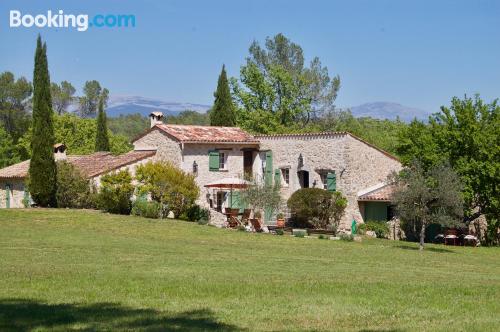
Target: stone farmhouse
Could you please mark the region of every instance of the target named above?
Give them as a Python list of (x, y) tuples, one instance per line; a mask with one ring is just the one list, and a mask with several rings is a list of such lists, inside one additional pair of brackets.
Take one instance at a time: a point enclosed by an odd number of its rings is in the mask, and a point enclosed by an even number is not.
[[(67, 156), (68, 160), (83, 170), (84, 174), (98, 182), (99, 176), (108, 172), (127, 167), (133, 172), (137, 165), (152, 160), (160, 160), (169, 161), (186, 172), (194, 174), (201, 193), (197, 204), (220, 211), (231, 204), (229, 199), (228, 190), (208, 188), (204, 185), (226, 178), (242, 178), (246, 175), (260, 180), (270, 175), (274, 182), (280, 184), (282, 196), (286, 199), (299, 188), (315, 187), (344, 193), (348, 200), (348, 206), (340, 227), (349, 230), (352, 219), (362, 222), (368, 220), (389, 220), (392, 216), (390, 202), (391, 188), (386, 182), (387, 176), (393, 171), (399, 171), (402, 167), (397, 158), (347, 132), (271, 135), (252, 135), (236, 127), (220, 127), (164, 124), (162, 120), (163, 116), (159, 111), (150, 114), (151, 128), (133, 141), (134, 151), (118, 156), (103, 153), (99, 153), (88, 156)], [(10, 207), (19, 207), (24, 195), (24, 182), (30, 162), (26, 161), (0, 170), (0, 207), (6, 207), (6, 202), (10, 202)], [(241, 202), (233, 196), (232, 204), (235, 208)]]

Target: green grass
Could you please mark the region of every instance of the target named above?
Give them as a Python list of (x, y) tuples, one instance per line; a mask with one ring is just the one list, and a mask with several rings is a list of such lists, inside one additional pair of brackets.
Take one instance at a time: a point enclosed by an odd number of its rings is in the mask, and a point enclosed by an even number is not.
[(362, 243), (254, 234), (218, 229), (186, 222), (149, 220), (137, 217), (109, 215), (93, 211), (55, 210), (0, 210), (0, 330), (179, 330), (382, 330), (387, 331), (446, 330), (479, 331), (500, 329), (500, 249), (428, 246), (424, 252), (418, 252), (416, 244), (364, 238)]

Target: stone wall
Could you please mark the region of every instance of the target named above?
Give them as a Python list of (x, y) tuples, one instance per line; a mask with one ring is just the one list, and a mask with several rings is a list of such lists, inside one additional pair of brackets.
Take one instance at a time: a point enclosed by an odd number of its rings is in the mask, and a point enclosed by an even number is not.
[(134, 150), (147, 150), (156, 149), (157, 151), (155, 158), (157, 160), (167, 160), (172, 162), (175, 166), (180, 166), (182, 158), (181, 144), (175, 140), (171, 138), (165, 133), (161, 129), (156, 128), (134, 142), (133, 141)]
[[(243, 153), (242, 148), (247, 147), (249, 145), (233, 144), (185, 144), (181, 164), (181, 169), (190, 174), (193, 174), (193, 165), (195, 161), (198, 166), (198, 172), (195, 179), (200, 189), (200, 196), (197, 203), (205, 207), (209, 207), (208, 195), (212, 195), (214, 189), (210, 189), (203, 187), (208, 183), (225, 178), (233, 177), (238, 178), (243, 178), (244, 169), (243, 166)], [(227, 155), (227, 165), (226, 170), (212, 171), (209, 170), (209, 151), (217, 150)], [(254, 160), (254, 165), (258, 161)]]
[(299, 167), (298, 163), (299, 155), (303, 155), (303, 167), (299, 168), (309, 172), (309, 186), (323, 188), (323, 183), (320, 174), (326, 172), (336, 172), (336, 189), (344, 194), (348, 200), (348, 206), (341, 222), (341, 228), (350, 229), (353, 216), (358, 222), (363, 222), (357, 199), (359, 191), (386, 180), (388, 174), (393, 170), (399, 170), (401, 166), (397, 160), (346, 133), (336, 133), (328, 134), (323, 134), (258, 136), (261, 143), (261, 150), (273, 150), (273, 168), (289, 168), (290, 180), (288, 187), (284, 183), (282, 178), (282, 192), (285, 199), (289, 198), (292, 193), (301, 188), (298, 173)]
[(24, 198), (24, 191), (25, 187), (23, 179), (10, 179), (8, 180), (0, 180), (0, 208), (6, 208), (6, 186), (8, 183), (11, 187), (10, 196), (10, 208), (24, 208), (23, 200)]
[(344, 193), (349, 201), (348, 207), (346, 213), (350, 220), (354, 219), (364, 222), (364, 221), (359, 209), (357, 200), (358, 192), (362, 190), (386, 181), (389, 174), (394, 171), (399, 171), (402, 167), (400, 162), (396, 159), (358, 139), (348, 134), (344, 154), (346, 168), (344, 174)]

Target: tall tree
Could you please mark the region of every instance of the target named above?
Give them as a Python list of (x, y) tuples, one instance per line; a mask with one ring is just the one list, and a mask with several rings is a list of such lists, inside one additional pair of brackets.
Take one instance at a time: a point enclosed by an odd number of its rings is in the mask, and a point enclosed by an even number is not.
[(21, 77), (16, 80), (14, 76), (11, 72), (4, 72), (0, 74), (0, 124), (10, 136), (14, 142), (14, 143), (28, 130), (31, 119), (29, 112), (29, 100), (32, 93), (32, 86), (30, 82), (23, 77)]
[(449, 163), (459, 175), (464, 185), (463, 192), (465, 203), (465, 222), (472, 222), (481, 215), (485, 215), (488, 222), (489, 233), (488, 241), (500, 242), (499, 234), (500, 224), (500, 107), (496, 100), (491, 103), (484, 103), (477, 94), (473, 99), (467, 96), (463, 99), (453, 98), (450, 107), (441, 107), (441, 112), (430, 117), (429, 125), (415, 121), (402, 133), (397, 153), (402, 157), (403, 162), (407, 163), (414, 159), (419, 160), (424, 168), (428, 169), (444, 161)]
[(319, 58), (314, 57), (307, 68), (304, 64), (303, 50), (299, 45), (292, 42), (282, 34), (278, 34), (271, 38), (266, 39), (265, 48), (261, 47), (258, 42), (253, 42), (249, 49), (250, 54), (240, 72), (240, 79), (241, 85), (233, 78), (231, 82), (234, 93), (241, 107), (242, 111), (238, 113), (238, 120), (239, 124), (249, 130), (256, 132), (270, 132), (289, 131), (292, 127), (303, 128), (311, 120), (326, 111), (334, 109), (334, 104), (340, 84), (340, 78), (336, 76), (331, 78), (328, 73), (328, 69), (321, 64)]
[(106, 114), (104, 108), (104, 99), (102, 96), (99, 101), (99, 109), (97, 119), (97, 128), (95, 144), (95, 152), (104, 151), (110, 151), (110, 145), (109, 143), (108, 132)]
[(99, 102), (102, 97), (106, 107), (109, 95), (109, 90), (105, 88), (103, 89), (98, 81), (94, 80), (90, 81), (86, 81), (83, 90), (84, 94), (85, 95), (79, 98), (79, 111), (80, 116), (85, 117), (92, 117), (96, 115)]
[(29, 188), (31, 196), (38, 205), (43, 207), (52, 206), (56, 206), (56, 166), (53, 149), (54, 143), (53, 112), (51, 106), (50, 81), (46, 51), (46, 44), (42, 44), (41, 37), (38, 35), (35, 59), (33, 86), (34, 84), (32, 136), (31, 145), (32, 153), (29, 171), (29, 177), (30, 179)]
[(227, 75), (225, 70), (225, 66), (223, 65), (221, 73), (218, 79), (218, 83), (216, 92), (214, 93), (215, 101), (210, 113), (210, 124), (213, 126), (235, 126), (236, 122), (235, 110), (228, 82)]
[(73, 100), (74, 96), (76, 90), (71, 83), (66, 81), (62, 81), (60, 85), (56, 84), (57, 83), (52, 83), (51, 88), (51, 93), (53, 105), (53, 110), (59, 115), (66, 113), (69, 106)]
[(461, 193), (462, 185), (458, 176), (450, 166), (444, 164), (432, 167), (426, 171), (418, 162), (414, 162), (408, 167), (402, 170), (394, 179), (397, 188), (394, 194), (393, 199), (398, 215), (404, 223), (411, 226), (410, 229), (414, 229), (415, 233), (419, 233), (418, 237), (420, 241), (420, 250), (424, 250), (425, 231), (427, 226), (432, 223), (436, 223), (445, 226), (452, 226), (462, 224), (463, 210), (463, 199)]

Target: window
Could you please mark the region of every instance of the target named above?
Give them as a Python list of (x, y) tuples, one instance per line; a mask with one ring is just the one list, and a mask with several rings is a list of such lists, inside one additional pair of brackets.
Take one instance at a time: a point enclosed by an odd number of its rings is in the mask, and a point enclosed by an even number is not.
[(290, 185), (289, 184), (289, 170), (288, 168), (284, 168), (280, 170), (282, 171), (281, 172), (285, 187), (286, 186)]
[(327, 180), (327, 174), (329, 173), (325, 172), (321, 172), (320, 175), (321, 180), (322, 184), (322, 188), (326, 190), (328, 189), (327, 186), (328, 181)]
[(227, 153), (221, 152), (216, 150), (214, 151), (209, 151), (209, 170), (214, 172), (223, 170), (227, 170)]
[(227, 163), (226, 154), (227, 153), (220, 152), (219, 155), (219, 170), (226, 170)]
[(333, 171), (323, 171), (319, 172), (322, 184), (322, 188), (331, 192), (337, 191), (336, 190), (336, 176), (335, 171), (331, 170)]

